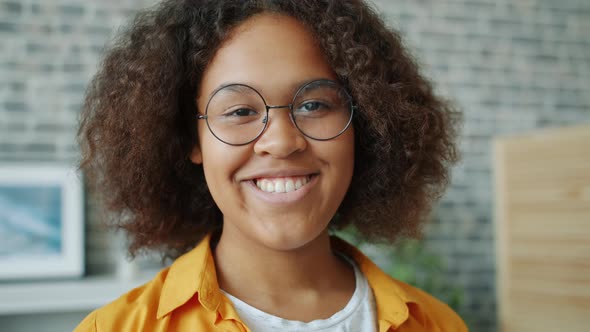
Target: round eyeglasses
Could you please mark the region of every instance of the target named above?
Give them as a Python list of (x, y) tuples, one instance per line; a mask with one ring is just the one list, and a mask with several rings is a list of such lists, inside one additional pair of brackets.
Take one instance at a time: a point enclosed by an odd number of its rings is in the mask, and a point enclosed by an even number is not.
[(304, 136), (316, 140), (323, 141), (335, 138), (342, 134), (350, 125), (356, 107), (353, 103), (350, 94), (340, 85), (334, 81), (322, 79), (309, 82), (301, 86), (295, 94), (291, 104), (285, 105), (268, 105), (262, 96), (256, 89), (244, 84), (232, 84), (226, 85), (214, 91), (207, 104), (205, 114), (198, 114), (196, 118), (206, 120), (207, 125), (212, 134), (219, 140), (227, 144), (236, 146), (248, 144), (257, 139), (265, 130), (269, 121), (269, 109), (289, 108), (291, 121)]

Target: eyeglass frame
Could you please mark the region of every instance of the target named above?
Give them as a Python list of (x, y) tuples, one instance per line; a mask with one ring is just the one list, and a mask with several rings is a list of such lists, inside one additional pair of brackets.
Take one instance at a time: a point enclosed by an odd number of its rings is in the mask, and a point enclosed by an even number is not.
[[(205, 110), (205, 114), (197, 114), (197, 120), (206, 120), (207, 127), (213, 136), (220, 141), (231, 146), (243, 146), (251, 143), (258, 139), (266, 130), (268, 126), (270, 109), (288, 108), (291, 121), (300, 133), (306, 137), (318, 141), (326, 141), (334, 139), (341, 135), (349, 128), (353, 118), (355, 109), (357, 111), (357, 106), (354, 102), (352, 97), (348, 91), (340, 84), (336, 81), (325, 79), (317, 79), (305, 83), (300, 86), (294, 94), (292, 102), (286, 105), (268, 105), (261, 93), (253, 87), (242, 83), (234, 83), (222, 86), (213, 91), (207, 103)], [(260, 131), (252, 140), (240, 144), (226, 142), (215, 134), (210, 125), (208, 119), (208, 108), (212, 100), (218, 92), (230, 86), (241, 86), (249, 88), (255, 92), (262, 100), (265, 106), (266, 114), (262, 121), (264, 125)], [(325, 139), (315, 138), (305, 133), (297, 124), (294, 118), (293, 112), (293, 105), (300, 92), (310, 85), (319, 82), (323, 82), (332, 84), (341, 89), (349, 99), (350, 109), (350, 116), (348, 121), (344, 128), (335, 136)]]

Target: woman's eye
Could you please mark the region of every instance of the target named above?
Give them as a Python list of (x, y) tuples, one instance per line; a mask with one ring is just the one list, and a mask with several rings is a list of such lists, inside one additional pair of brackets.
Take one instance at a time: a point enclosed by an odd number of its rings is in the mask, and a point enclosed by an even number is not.
[(253, 116), (257, 115), (257, 112), (254, 110), (245, 108), (241, 108), (239, 109), (238, 109), (225, 113), (225, 116), (231, 116), (240, 117)]
[(323, 108), (325, 108), (325, 106), (323, 103), (316, 101), (309, 101), (311, 102), (306, 102), (301, 105), (300, 104), (299, 110), (305, 112), (310, 112), (317, 111)]

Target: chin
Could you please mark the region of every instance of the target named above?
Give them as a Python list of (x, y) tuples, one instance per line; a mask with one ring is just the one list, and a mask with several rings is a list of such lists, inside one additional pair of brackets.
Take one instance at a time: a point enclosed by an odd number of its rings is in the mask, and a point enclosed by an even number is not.
[(301, 233), (288, 230), (284, 232), (274, 232), (271, 234), (267, 233), (259, 237), (260, 241), (268, 248), (279, 251), (294, 251), (305, 247), (317, 240), (325, 232), (322, 230), (313, 232), (311, 231)]

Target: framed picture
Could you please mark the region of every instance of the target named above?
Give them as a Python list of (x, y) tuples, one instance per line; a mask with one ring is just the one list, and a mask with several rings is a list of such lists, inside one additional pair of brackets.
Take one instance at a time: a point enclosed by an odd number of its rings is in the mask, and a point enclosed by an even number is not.
[(31, 279), (79, 276), (83, 274), (84, 254), (83, 239), (84, 211), (83, 187), (80, 174), (70, 166), (58, 165), (0, 164), (0, 280), (13, 279)]

